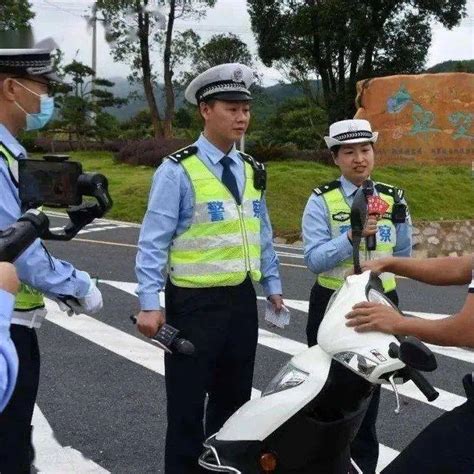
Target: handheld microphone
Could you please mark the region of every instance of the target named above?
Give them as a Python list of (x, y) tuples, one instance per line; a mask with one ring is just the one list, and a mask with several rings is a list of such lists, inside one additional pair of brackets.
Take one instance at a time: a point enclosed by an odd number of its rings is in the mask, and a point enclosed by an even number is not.
[[(364, 181), (362, 185), (364, 194), (366, 198), (367, 198), (374, 195), (374, 186), (373, 181), (372, 181), (368, 179)], [(374, 251), (376, 248), (376, 236), (374, 235), (368, 235), (370, 236), (365, 237), (366, 245), (366, 249), (369, 251)]]
[[(171, 353), (176, 352), (185, 355), (194, 355), (195, 351), (194, 345), (189, 341), (183, 338), (178, 337), (180, 331), (169, 324), (164, 324), (151, 339), (155, 343), (166, 352)], [(131, 314), (130, 318), (135, 325), (137, 321), (135, 316)]]

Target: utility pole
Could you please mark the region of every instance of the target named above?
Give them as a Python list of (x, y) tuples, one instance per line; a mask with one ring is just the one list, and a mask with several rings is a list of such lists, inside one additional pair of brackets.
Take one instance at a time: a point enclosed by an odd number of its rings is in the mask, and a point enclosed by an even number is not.
[(96, 75), (97, 61), (97, 3), (95, 2), (92, 8), (92, 19), (91, 17), (92, 27), (92, 68), (94, 71), (93, 79), (95, 79)]

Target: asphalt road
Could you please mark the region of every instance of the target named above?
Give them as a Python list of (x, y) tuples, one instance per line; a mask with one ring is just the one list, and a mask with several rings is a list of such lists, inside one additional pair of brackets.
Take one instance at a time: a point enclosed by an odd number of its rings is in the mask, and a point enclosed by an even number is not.
[[(137, 334), (129, 319), (129, 315), (138, 311), (138, 301), (132, 293), (135, 285), (134, 263), (139, 228), (102, 220), (87, 228), (71, 243), (47, 243), (51, 253), (100, 278), (104, 301), (104, 309), (94, 318), (78, 316), (71, 318), (58, 312), (53, 304), (49, 319), (39, 331), (42, 360), (42, 369), (37, 411), (35, 415), (35, 439), (37, 447), (37, 469), (41, 472), (56, 473), (77, 472), (162, 473), (163, 450), (166, 420), (165, 392), (161, 351)], [(410, 440), (445, 409), (461, 402), (464, 395), (461, 383), (462, 375), (473, 370), (474, 354), (463, 351), (443, 351), (437, 357), (439, 369), (429, 377), (433, 384), (444, 391), (441, 405), (437, 406), (403, 395), (401, 415), (394, 414), (395, 396), (390, 390), (383, 390), (378, 423), (379, 440), (383, 446), (381, 460), (383, 464), (405, 447)], [(282, 337), (272, 346), (263, 336), (258, 347), (254, 381), (254, 387), (262, 391), (279, 369), (305, 341), (305, 330), (307, 301), (314, 276), (305, 268), (300, 249), (279, 246), (284, 292), (292, 313), (291, 325), (284, 330), (268, 327), (263, 319), (263, 302), (259, 301), (260, 327)], [(402, 310), (439, 314), (451, 314), (459, 309), (465, 298), (466, 289), (462, 287), (435, 288), (405, 280), (399, 280), (399, 291)], [(64, 224), (64, 219), (52, 217), (52, 227)]]

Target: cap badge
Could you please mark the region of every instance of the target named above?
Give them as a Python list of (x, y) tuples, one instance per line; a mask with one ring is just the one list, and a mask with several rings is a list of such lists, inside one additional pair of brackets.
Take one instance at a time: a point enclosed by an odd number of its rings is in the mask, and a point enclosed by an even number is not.
[(241, 82), (243, 78), (243, 72), (241, 68), (236, 68), (233, 73), (233, 77), (236, 82)]

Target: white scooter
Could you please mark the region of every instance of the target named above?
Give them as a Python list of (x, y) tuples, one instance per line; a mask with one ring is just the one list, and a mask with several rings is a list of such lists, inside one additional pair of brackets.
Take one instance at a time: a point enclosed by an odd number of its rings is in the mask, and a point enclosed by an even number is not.
[(375, 384), (390, 384), (394, 389), (399, 407), (397, 384), (412, 380), (430, 402), (439, 396), (433, 387), (417, 370), (432, 371), (438, 366), (431, 351), (414, 337), (399, 338), (377, 332), (359, 333), (346, 326), (345, 316), (357, 302), (374, 301), (394, 306), (384, 295), (380, 277), (369, 272), (361, 273), (359, 261), (359, 247), (367, 214), (367, 203), (363, 191), (358, 191), (351, 210), (355, 274), (348, 277), (344, 285), (332, 298), (318, 332), (318, 344), (293, 357), (272, 380), (260, 398), (251, 400), (234, 413), (219, 431), (204, 442), (204, 451), (199, 460), (200, 466), (214, 472), (241, 474), (273, 473), (278, 474), (347, 474), (352, 462), (353, 470), (361, 472), (350, 459), (350, 445), (356, 434), (364, 417)]

